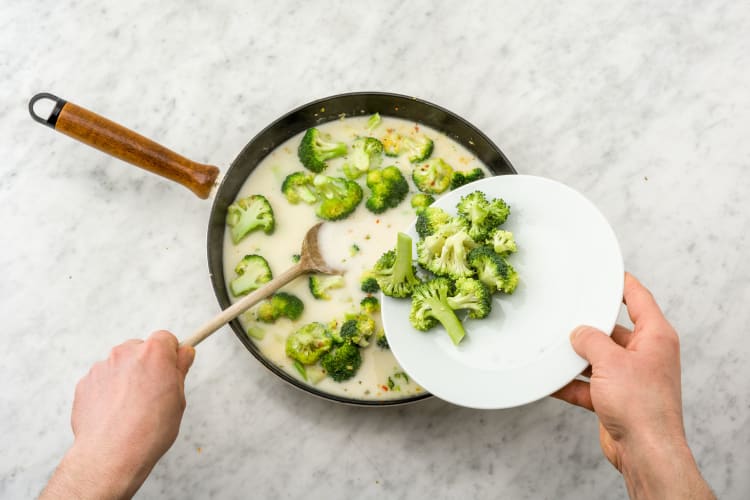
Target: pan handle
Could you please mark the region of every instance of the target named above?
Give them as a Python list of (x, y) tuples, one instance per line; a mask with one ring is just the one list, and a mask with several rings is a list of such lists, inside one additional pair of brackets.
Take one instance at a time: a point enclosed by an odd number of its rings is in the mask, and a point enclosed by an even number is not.
[[(34, 120), (112, 156), (181, 184), (203, 199), (208, 197), (220, 170), (214, 166), (194, 162), (126, 128), (103, 117), (49, 93), (39, 93), (29, 100), (29, 112)], [(55, 103), (51, 113), (45, 118), (36, 113), (34, 107), (40, 100), (48, 100)]]

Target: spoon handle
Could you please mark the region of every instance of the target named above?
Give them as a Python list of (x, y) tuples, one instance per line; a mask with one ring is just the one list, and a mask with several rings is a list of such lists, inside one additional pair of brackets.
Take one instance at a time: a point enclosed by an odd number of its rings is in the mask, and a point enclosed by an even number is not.
[(188, 345), (194, 347), (224, 325), (251, 307), (274, 293), (280, 288), (299, 276), (310, 270), (300, 263), (288, 269), (283, 273), (270, 281), (260, 288), (252, 292), (217, 315), (194, 332), (193, 335), (180, 342), (180, 346)]

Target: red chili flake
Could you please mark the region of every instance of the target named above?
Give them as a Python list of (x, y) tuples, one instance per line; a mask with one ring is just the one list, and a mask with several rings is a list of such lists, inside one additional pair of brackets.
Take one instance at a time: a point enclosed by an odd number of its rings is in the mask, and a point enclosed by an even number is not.
[(380, 386), (382, 390), (387, 392), (389, 390), (387, 386), (383, 385)]
[(379, 224), (380, 223), (380, 219), (376, 219), (376, 224)]

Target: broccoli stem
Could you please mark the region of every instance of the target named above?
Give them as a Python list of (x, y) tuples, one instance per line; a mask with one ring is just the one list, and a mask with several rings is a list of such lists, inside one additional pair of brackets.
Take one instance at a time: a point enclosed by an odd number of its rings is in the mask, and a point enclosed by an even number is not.
[(410, 237), (403, 233), (399, 232), (397, 236), (396, 254), (397, 258), (393, 270), (393, 281), (396, 283), (400, 283), (407, 280), (407, 276), (413, 272), (412, 251), (412, 241)]
[(441, 323), (446, 330), (455, 346), (459, 344), (465, 335), (465, 329), (453, 310), (437, 298), (426, 299), (426, 303), (432, 308), (430, 314)]

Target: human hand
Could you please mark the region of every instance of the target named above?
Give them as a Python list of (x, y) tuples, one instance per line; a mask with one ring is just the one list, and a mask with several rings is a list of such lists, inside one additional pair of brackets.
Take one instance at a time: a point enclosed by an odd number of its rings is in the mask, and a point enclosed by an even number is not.
[(43, 494), (64, 492), (83, 498), (127, 498), (134, 494), (158, 460), (175, 441), (186, 404), (184, 394), (184, 379), (193, 361), (195, 352), (191, 346), (179, 347), (176, 337), (167, 331), (157, 331), (145, 340), (130, 340), (113, 348), (107, 360), (96, 363), (76, 387), (71, 422), (75, 438), (72, 446)]
[[(610, 337), (595, 328), (583, 326), (571, 332), (571, 342), (574, 350), (591, 364), (590, 382), (574, 380), (552, 396), (595, 412), (599, 419), (599, 434), (602, 450), (610, 462), (624, 475), (631, 498), (714, 498), (701, 477), (686, 441), (682, 413), (679, 340), (676, 332), (663, 315), (650, 292), (631, 275), (625, 273), (624, 302), (634, 326), (633, 332), (618, 324)], [(680, 496), (683, 486), (691, 496)]]

